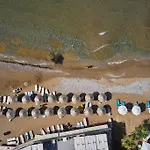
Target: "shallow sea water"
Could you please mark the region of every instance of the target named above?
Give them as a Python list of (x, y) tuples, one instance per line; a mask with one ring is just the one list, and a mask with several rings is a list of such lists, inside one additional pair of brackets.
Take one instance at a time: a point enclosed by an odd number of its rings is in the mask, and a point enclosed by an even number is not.
[[(87, 59), (102, 60), (110, 58), (119, 57), (127, 58), (127, 56), (133, 57), (150, 56), (150, 0), (132, 0), (128, 1), (124, 0), (76, 0), (41, 0), (43, 1), (36, 0), (28, 0), (12, 1), (0, 0), (0, 42), (6, 43), (6, 53), (12, 54), (16, 54), (19, 48), (35, 48), (33, 49), (39, 48), (44, 49), (49, 52), (54, 52), (58, 51), (62, 53), (75, 53), (80, 58)], [(92, 51), (106, 44), (110, 44), (107, 46), (102, 48), (96, 52)], [(104, 31), (108, 31), (105, 35), (101, 36), (97, 34)]]

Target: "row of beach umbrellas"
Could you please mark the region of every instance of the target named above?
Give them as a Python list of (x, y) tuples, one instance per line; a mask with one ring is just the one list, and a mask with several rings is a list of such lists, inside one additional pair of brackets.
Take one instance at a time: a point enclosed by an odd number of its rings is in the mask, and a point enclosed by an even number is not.
[[(133, 105), (132, 112), (135, 116), (137, 116), (141, 114), (141, 110), (140, 106), (136, 105), (134, 107)], [(118, 109), (119, 114), (124, 115), (126, 115), (128, 111), (127, 107), (123, 105), (121, 106), (119, 106)]]
[[(69, 97), (66, 95), (63, 94), (58, 97), (58, 102), (63, 103), (67, 103), (69, 101)], [(47, 101), (50, 103), (56, 102), (57, 101), (57, 97), (55, 95), (51, 94), (50, 93), (47, 97)], [(43, 102), (44, 102), (44, 97), (40, 95), (36, 95), (34, 99), (34, 101), (37, 105)], [(78, 95), (73, 95), (71, 99), (72, 103), (76, 104), (81, 102), (81, 97)], [(94, 95), (92, 94), (86, 94), (85, 97), (85, 101), (90, 102), (92, 102), (94, 99)], [(24, 103), (28, 103), (30, 101), (30, 97), (28, 95), (24, 95), (22, 98), (22, 102)], [(99, 94), (98, 96), (98, 100), (102, 102), (104, 102), (106, 100), (106, 96), (103, 94)]]
[[(47, 117), (55, 115), (54, 114), (54, 109), (52, 108), (47, 108), (44, 110), (44, 114), (43, 117)], [(67, 113), (66, 109), (64, 107), (60, 107), (57, 112), (58, 117), (60, 118), (64, 117)], [(15, 111), (11, 109), (8, 109), (6, 113), (6, 117), (10, 120), (13, 120), (11, 119), (15, 118)], [(31, 115), (35, 118), (38, 118), (41, 114), (41, 113), (40, 109), (36, 108), (35, 108), (31, 111)], [(71, 107), (70, 113), (72, 116), (76, 116), (80, 114), (80, 112), (79, 108), (75, 107), (73, 107), (72, 109)], [(28, 115), (28, 110), (23, 108), (21, 109), (20, 109), (19, 113), (19, 117), (24, 118), (22, 117), (27, 117)], [(86, 107), (84, 110), (84, 114), (85, 116), (89, 116), (93, 114), (93, 109), (90, 107)], [(97, 110), (97, 114), (100, 116), (104, 115), (106, 113), (106, 109), (103, 107), (98, 107)]]
[[(69, 97), (68, 96), (63, 94), (58, 97), (56, 95), (50, 94), (48, 96), (47, 94), (46, 101), (48, 101), (50, 103), (57, 102), (55, 101), (62, 103), (67, 103), (69, 101)], [(37, 105), (44, 102), (45, 101), (45, 97), (39, 94), (37, 95), (35, 95), (34, 99), (33, 99), (36, 104)], [(76, 104), (81, 102), (81, 96), (77, 95), (74, 94), (71, 99), (72, 103)], [(22, 95), (21, 102), (25, 104), (30, 102), (31, 101), (31, 97), (28, 95), (24, 95), (23, 97)], [(85, 101), (88, 102), (92, 102), (94, 99), (94, 95), (92, 94), (86, 94), (85, 97)], [(16, 96), (8, 96), (7, 99), (9, 102), (10, 103), (14, 103), (18, 101), (18, 97)], [(106, 95), (104, 94), (99, 94), (98, 97), (98, 101), (102, 103), (103, 102), (106, 100)]]

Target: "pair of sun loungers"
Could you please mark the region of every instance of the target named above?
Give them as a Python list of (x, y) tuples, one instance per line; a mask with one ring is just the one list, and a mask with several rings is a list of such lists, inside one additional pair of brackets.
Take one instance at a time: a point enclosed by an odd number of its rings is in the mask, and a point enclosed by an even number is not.
[(25, 133), (25, 135), (22, 135), (22, 133), (19, 137), (15, 137), (7, 139), (7, 145), (16, 145), (23, 144), (29, 141), (29, 140), (33, 140), (34, 139), (34, 135), (33, 131), (29, 130), (31, 131)]
[(88, 126), (88, 123), (87, 118), (84, 118), (83, 121), (79, 122), (77, 122), (77, 124), (76, 128), (83, 128)]
[(42, 128), (40, 129), (41, 135), (52, 134), (50, 133), (60, 132), (64, 131), (64, 127), (63, 124), (59, 124), (61, 125), (57, 124), (56, 126), (47, 127), (46, 130)]
[(10, 100), (11, 99), (10, 96), (0, 96), (0, 104), (10, 104), (11, 103)]

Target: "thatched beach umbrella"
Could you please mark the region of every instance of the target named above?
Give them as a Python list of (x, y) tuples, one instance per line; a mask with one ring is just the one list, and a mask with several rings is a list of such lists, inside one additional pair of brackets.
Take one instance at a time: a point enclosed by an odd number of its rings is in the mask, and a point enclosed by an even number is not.
[(40, 115), (40, 110), (38, 108), (34, 108), (36, 109), (33, 109), (31, 113), (34, 118), (38, 118)]
[(26, 95), (25, 94), (22, 98), (22, 103), (26, 104), (29, 103), (31, 99), (30, 96)]
[(15, 112), (13, 110), (9, 109), (8, 110), (6, 113), (6, 116), (9, 120), (10, 121), (14, 119), (15, 117)]
[(57, 102), (56, 101), (56, 96), (55, 96), (52, 94), (47, 96), (49, 97), (47, 98), (49, 103)]
[(61, 107), (60, 107), (57, 112), (58, 117), (60, 118), (64, 117), (67, 113), (65, 108)]
[(140, 115), (141, 111), (141, 108), (139, 106), (135, 105), (132, 109), (132, 113), (137, 116)]
[(17, 96), (8, 96), (8, 99), (7, 100), (10, 104), (15, 103), (19, 100), (18, 99)]
[(85, 99), (87, 102), (92, 102), (94, 99), (94, 95), (92, 94), (86, 94)]
[(128, 107), (121, 105), (123, 106), (119, 106), (118, 109), (119, 114), (124, 115), (126, 115), (128, 111), (127, 108)]
[(76, 104), (81, 102), (81, 97), (77, 95), (73, 95), (72, 98), (72, 103)]
[(54, 112), (53, 108), (47, 108), (44, 113), (46, 117), (52, 116), (54, 113)]
[(59, 102), (62, 103), (67, 103), (68, 101), (68, 96), (64, 95), (60, 95), (59, 98)]
[(89, 116), (93, 114), (93, 109), (90, 107), (88, 107), (84, 109), (84, 114), (85, 116)]
[(103, 107), (98, 107), (97, 110), (97, 114), (100, 116), (104, 115), (105, 113), (106, 115), (106, 109)]
[(72, 116), (76, 116), (79, 115), (80, 112), (78, 108), (73, 107), (70, 112), (70, 113)]
[(36, 95), (34, 99), (34, 100), (36, 104), (37, 105), (43, 102), (44, 102), (44, 100), (43, 96), (39, 95)]
[(19, 115), (21, 118), (29, 116), (28, 115), (28, 111), (27, 110), (23, 108), (23, 110), (22, 108), (19, 112)]

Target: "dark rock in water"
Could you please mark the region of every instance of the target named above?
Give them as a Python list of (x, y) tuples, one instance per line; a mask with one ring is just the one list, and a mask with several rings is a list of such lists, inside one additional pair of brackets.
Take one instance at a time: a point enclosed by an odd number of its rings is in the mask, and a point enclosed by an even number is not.
[(53, 54), (53, 56), (52, 61), (56, 64), (63, 64), (64, 58), (62, 54), (60, 53), (55, 53), (57, 54)]

